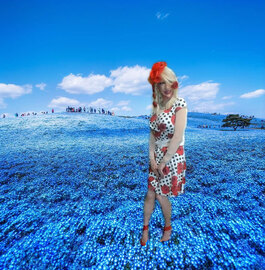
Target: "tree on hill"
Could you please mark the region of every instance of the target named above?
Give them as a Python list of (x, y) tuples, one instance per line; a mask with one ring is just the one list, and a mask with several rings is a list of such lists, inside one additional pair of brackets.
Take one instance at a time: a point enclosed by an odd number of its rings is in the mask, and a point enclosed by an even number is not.
[(251, 124), (250, 121), (255, 117), (253, 116), (248, 117), (243, 115), (244, 116), (239, 116), (239, 114), (228, 114), (225, 119), (224, 119), (221, 121), (225, 123), (221, 126), (224, 127), (233, 127), (234, 131), (239, 127), (240, 127), (244, 128), (249, 126)]

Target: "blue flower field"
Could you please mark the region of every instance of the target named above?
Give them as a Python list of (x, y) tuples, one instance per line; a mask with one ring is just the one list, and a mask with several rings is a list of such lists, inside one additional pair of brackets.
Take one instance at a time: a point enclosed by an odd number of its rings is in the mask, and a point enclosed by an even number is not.
[(160, 243), (164, 221), (161, 207), (157, 201), (150, 222), (150, 239), (145, 247), (139, 245), (142, 232), (144, 199), (148, 184), (149, 152), (149, 120), (138, 117), (129, 118), (107, 115), (80, 113), (58, 113), (52, 114), (0, 119), (0, 201), (1, 205), (0, 218), (0, 269), (209, 269), (265, 269), (265, 187), (264, 130), (220, 130), (220, 128), (199, 128), (198, 125), (221, 125), (222, 116), (217, 115), (189, 113), (185, 139), (185, 151), (187, 164), (185, 194), (171, 199), (172, 205), (172, 239), (165, 243)]

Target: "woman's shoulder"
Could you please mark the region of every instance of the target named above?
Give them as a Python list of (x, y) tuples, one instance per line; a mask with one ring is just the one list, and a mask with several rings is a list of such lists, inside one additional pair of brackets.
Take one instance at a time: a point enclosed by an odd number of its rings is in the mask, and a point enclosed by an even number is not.
[(177, 97), (175, 102), (175, 106), (178, 107), (187, 107), (187, 104), (184, 98), (182, 97)]

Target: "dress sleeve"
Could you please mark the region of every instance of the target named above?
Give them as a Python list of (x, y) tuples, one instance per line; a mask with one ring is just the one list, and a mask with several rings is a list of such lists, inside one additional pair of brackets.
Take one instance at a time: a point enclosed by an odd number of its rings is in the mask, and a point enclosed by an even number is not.
[(149, 144), (149, 157), (151, 161), (152, 159), (155, 160), (154, 154), (155, 150), (155, 138), (153, 133), (151, 129), (150, 131), (150, 135)]
[(186, 103), (184, 99), (183, 98), (181, 102), (177, 104), (177, 106), (175, 110), (175, 116), (174, 133), (173, 137), (172, 137), (168, 146), (167, 151), (163, 158), (160, 162), (168, 163), (173, 156), (176, 152), (179, 147), (179, 146), (182, 141), (185, 131), (187, 124), (187, 107)]

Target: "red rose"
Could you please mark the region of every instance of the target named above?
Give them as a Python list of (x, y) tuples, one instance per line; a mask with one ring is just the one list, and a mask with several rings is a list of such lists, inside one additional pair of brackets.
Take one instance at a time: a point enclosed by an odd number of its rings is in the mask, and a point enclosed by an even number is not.
[(171, 88), (175, 89), (178, 88), (178, 82), (176, 80), (171, 86)]
[(150, 122), (152, 122), (156, 120), (157, 119), (157, 115), (155, 114), (150, 118)]
[(179, 182), (176, 187), (177, 191), (180, 192), (182, 188), (182, 182)]
[(161, 150), (164, 154), (167, 152), (167, 147), (165, 146), (166, 147), (162, 147)]
[(169, 113), (171, 110), (173, 105), (168, 109), (164, 110), (164, 112)]
[(161, 80), (160, 76), (163, 71), (165, 67), (166, 65), (167, 67), (167, 63), (163, 61), (159, 62), (158, 62), (154, 64), (153, 64), (148, 80), (152, 85), (155, 83), (161, 82), (159, 81)]
[(170, 193), (169, 192), (170, 190), (168, 186), (167, 185), (163, 185), (161, 188), (161, 189), (163, 193), (164, 194)]
[(179, 146), (179, 148), (178, 148), (176, 153), (180, 154), (178, 155), (183, 155), (184, 151), (184, 150), (183, 146)]
[(186, 170), (186, 161), (184, 161), (184, 164), (183, 169)]
[(149, 189), (153, 191), (155, 191), (155, 187), (153, 187), (149, 182), (148, 186), (148, 190)]
[(170, 171), (169, 167), (167, 166), (165, 166), (162, 171), (164, 174), (164, 175), (168, 175)]
[(155, 181), (155, 178), (151, 176), (148, 178), (148, 181), (149, 183), (153, 181), (154, 179)]
[(185, 176), (183, 176), (182, 179), (182, 183), (185, 184), (186, 183), (185, 178)]
[(175, 186), (178, 184), (178, 177), (177, 176), (173, 176), (172, 179), (172, 185)]
[(177, 173), (179, 174), (183, 172), (183, 163), (181, 162), (180, 161), (177, 165)]
[(175, 119), (176, 117), (174, 113), (171, 118), (171, 122), (174, 126), (175, 124)]
[(158, 127), (161, 132), (165, 130), (166, 128), (166, 124), (162, 123), (160, 123)]
[(182, 185), (180, 181), (178, 184), (171, 187), (171, 192), (172, 190), (173, 195), (178, 195), (178, 192), (180, 192), (182, 188)]
[(178, 195), (178, 190), (177, 186), (172, 186), (171, 189), (173, 195), (176, 196)]
[(161, 135), (161, 131), (159, 132), (155, 131), (154, 134), (154, 135), (156, 138), (160, 136)]

